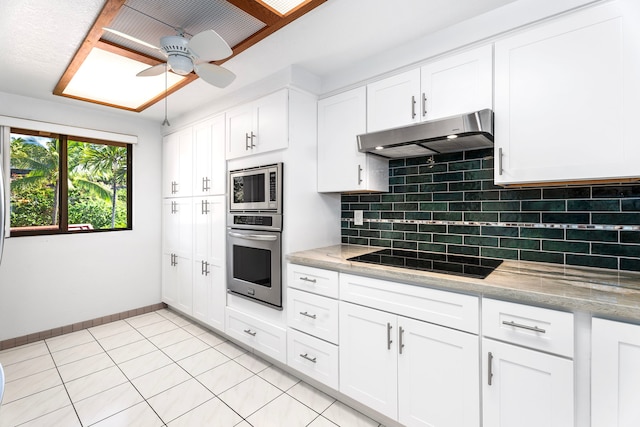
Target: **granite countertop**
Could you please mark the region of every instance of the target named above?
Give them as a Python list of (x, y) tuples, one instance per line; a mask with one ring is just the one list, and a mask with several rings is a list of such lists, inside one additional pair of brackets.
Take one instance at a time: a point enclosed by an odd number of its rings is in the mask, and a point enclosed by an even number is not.
[(580, 311), (602, 316), (640, 321), (640, 273), (520, 261), (505, 261), (485, 279), (469, 278), (441, 273), (429, 272), (350, 261), (346, 259), (375, 251), (384, 248), (352, 245), (337, 245), (292, 253), (287, 256), (288, 262), (314, 267), (399, 282), (410, 285), (423, 286), (557, 308), (575, 312)]

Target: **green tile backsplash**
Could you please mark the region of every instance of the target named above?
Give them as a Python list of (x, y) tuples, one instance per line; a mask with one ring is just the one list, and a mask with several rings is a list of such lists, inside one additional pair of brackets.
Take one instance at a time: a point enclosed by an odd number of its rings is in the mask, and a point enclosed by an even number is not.
[[(343, 243), (532, 261), (636, 271), (640, 269), (640, 184), (601, 185), (543, 188), (504, 188), (493, 185), (493, 148), (459, 153), (453, 153), (433, 156), (390, 160), (390, 193), (360, 194), (342, 194), (341, 230)], [(353, 210), (364, 210), (364, 225), (356, 226), (353, 222)]]

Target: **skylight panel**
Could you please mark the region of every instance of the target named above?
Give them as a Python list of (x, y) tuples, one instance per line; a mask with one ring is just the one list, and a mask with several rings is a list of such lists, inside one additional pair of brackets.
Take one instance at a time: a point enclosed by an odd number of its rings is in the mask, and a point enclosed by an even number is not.
[[(151, 65), (95, 47), (94, 47), (62, 93), (67, 96), (91, 100), (106, 104), (118, 106), (135, 110), (153, 98), (165, 94), (165, 74), (151, 77), (136, 77), (137, 73), (149, 67)], [(182, 81), (185, 77), (168, 72), (167, 83), (169, 88)]]
[(308, 0), (260, 0), (265, 4), (272, 8), (282, 15), (285, 15), (291, 11)]

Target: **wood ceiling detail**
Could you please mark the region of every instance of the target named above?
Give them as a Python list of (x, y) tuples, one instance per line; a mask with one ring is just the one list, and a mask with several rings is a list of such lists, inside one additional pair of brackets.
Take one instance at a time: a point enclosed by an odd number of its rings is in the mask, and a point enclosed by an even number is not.
[[(117, 108), (138, 112), (142, 111), (166, 97), (164, 93), (135, 109), (130, 108), (64, 94), (64, 90), (94, 47), (98, 47), (105, 50), (152, 65), (162, 63), (157, 59), (144, 54), (101, 39), (103, 32), (103, 26), (108, 28), (128, 0), (107, 0), (96, 20), (54, 89), (53, 94)], [(278, 13), (259, 0), (228, 0), (226, 1), (264, 23), (265, 27), (234, 46), (231, 46), (233, 52), (231, 56), (212, 63), (220, 65), (297, 19), (319, 6), (328, 0), (308, 0), (284, 16)], [(166, 95), (173, 93), (198, 78), (196, 74), (192, 72), (181, 82), (170, 88)]]

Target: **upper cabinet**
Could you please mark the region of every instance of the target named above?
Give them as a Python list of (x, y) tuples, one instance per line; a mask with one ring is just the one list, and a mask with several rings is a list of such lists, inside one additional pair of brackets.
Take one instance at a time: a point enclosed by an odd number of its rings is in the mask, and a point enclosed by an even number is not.
[(203, 196), (224, 194), (226, 190), (225, 179), (226, 175), (225, 146), (225, 116), (221, 115), (214, 118), (198, 124), (193, 127), (193, 196)]
[(492, 107), (492, 46), (488, 45), (429, 63), (418, 69), (411, 70), (367, 85), (367, 131), (372, 132), (406, 125)]
[(191, 127), (168, 135), (163, 139), (163, 197), (174, 197), (191, 196), (192, 192), (192, 165), (193, 133)]
[(590, 8), (546, 23), (495, 43), (495, 182), (500, 185), (595, 180), (620, 180), (640, 176), (640, 148), (633, 127), (640, 114), (640, 82), (640, 56), (636, 26), (640, 19), (640, 4), (633, 0), (618, 0)]
[(318, 192), (388, 191), (388, 160), (379, 157), (358, 152), (356, 135), (366, 133), (366, 87), (361, 87), (318, 101)]
[(262, 153), (288, 147), (288, 89), (283, 89), (250, 103), (242, 105), (226, 112), (227, 121), (226, 158), (232, 159), (254, 154)]

